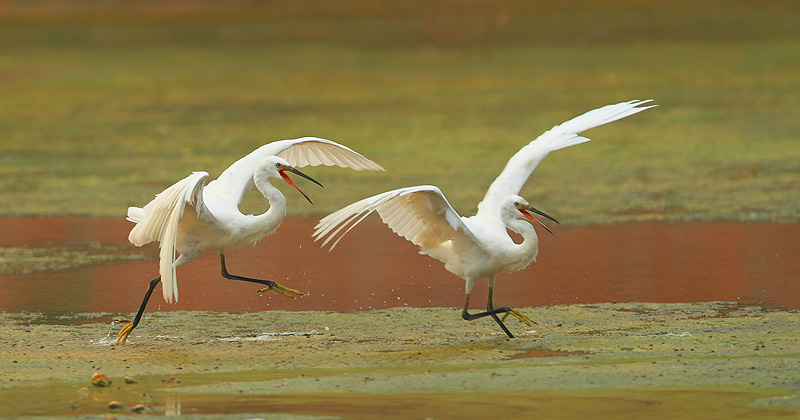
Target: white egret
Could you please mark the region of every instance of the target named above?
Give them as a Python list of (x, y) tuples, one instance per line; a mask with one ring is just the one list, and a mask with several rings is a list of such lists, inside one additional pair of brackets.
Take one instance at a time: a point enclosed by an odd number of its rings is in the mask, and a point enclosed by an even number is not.
[[(447, 270), (465, 280), (465, 302), (462, 312), (463, 319), (472, 321), (490, 315), (510, 338), (514, 337), (503, 322), (509, 314), (529, 326), (535, 321), (510, 307), (493, 308), (492, 294), (496, 275), (503, 271), (512, 272), (522, 270), (535, 260), (538, 252), (538, 238), (533, 226), (526, 222), (534, 222), (551, 231), (532, 214), (543, 216), (558, 223), (555, 219), (534, 208), (518, 194), (534, 169), (550, 152), (589, 141), (578, 134), (589, 129), (621, 119), (655, 106), (640, 106), (651, 101), (629, 101), (593, 110), (552, 128), (518, 151), (491, 185), (478, 207), (477, 214), (471, 217), (461, 217), (449, 203), (439, 188), (430, 185), (402, 188), (373, 196), (350, 205), (323, 218), (314, 229), (315, 241), (325, 238), (323, 248), (331, 242), (331, 251), (347, 232), (375, 210), (384, 222), (395, 232), (421, 248), (420, 252), (443, 262)], [(468, 312), (471, 293), (477, 279), (488, 278), (488, 300), (486, 311), (472, 314)], [(507, 229), (520, 234), (524, 240), (518, 244), (512, 240)], [(502, 321), (497, 315), (503, 314)]]
[[(297, 190), (310, 202), (305, 193), (288, 177), (287, 173), (294, 173), (322, 186), (316, 181), (294, 167), (325, 165), (361, 170), (384, 170), (381, 166), (347, 147), (326, 139), (310, 137), (296, 139), (277, 141), (264, 145), (234, 163), (215, 180), (206, 184), (210, 174), (203, 172), (195, 172), (166, 189), (142, 208), (132, 206), (128, 210), (128, 220), (136, 223), (129, 235), (129, 239), (136, 247), (155, 241), (160, 242), (160, 257), (159, 276), (150, 282), (142, 303), (133, 322), (129, 322), (120, 332), (115, 344), (124, 344), (131, 331), (138, 325), (153, 290), (161, 281), (164, 299), (170, 303), (178, 299), (176, 268), (191, 261), (204, 251), (219, 250), (222, 273), (224, 278), (262, 284), (268, 286), (258, 292), (273, 290), (285, 296), (302, 295), (299, 291), (285, 287), (274, 282), (229, 274), (226, 268), (224, 250), (243, 243), (256, 243), (276, 230), (286, 215), (286, 200), (282, 193), (270, 183), (270, 178), (282, 179)], [(269, 202), (269, 209), (261, 215), (244, 215), (238, 208), (245, 192), (255, 186)]]

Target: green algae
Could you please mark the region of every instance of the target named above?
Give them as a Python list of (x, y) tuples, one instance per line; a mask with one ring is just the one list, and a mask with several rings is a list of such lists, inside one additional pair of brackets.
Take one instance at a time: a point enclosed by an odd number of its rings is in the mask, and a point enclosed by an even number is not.
[[(463, 418), (492, 413), (505, 416), (544, 415), (550, 418), (573, 418), (583, 415), (582, 407), (594, 407), (595, 417), (602, 418), (745, 418), (773, 418), (800, 413), (795, 401), (800, 394), (800, 338), (794, 333), (800, 325), (798, 312), (766, 310), (719, 302), (687, 304), (619, 304), (571, 305), (522, 309), (540, 322), (536, 331), (521, 332), (519, 339), (508, 339), (490, 322), (464, 322), (453, 308), (397, 308), (349, 313), (276, 311), (240, 314), (180, 311), (148, 314), (132, 338), (133, 345), (113, 346), (103, 339), (114, 335), (119, 326), (101, 322), (54, 324), (30, 314), (0, 314), (0, 370), (6, 373), (0, 382), (0, 405), (14, 400), (21, 416), (101, 415), (112, 398), (129, 408), (144, 403), (150, 413), (190, 415), (240, 413), (368, 418), (379, 414), (389, 418)], [(113, 379), (111, 388), (92, 388), (89, 378), (97, 370)], [(124, 376), (136, 378), (137, 384), (125, 384)], [(517, 357), (537, 353), (548, 357)], [(84, 319), (106, 319), (85, 314)], [(124, 409), (114, 416), (132, 414)]]
[(50, 271), (54, 271), (100, 264), (110, 264), (118, 262), (151, 259), (152, 256), (137, 253), (121, 252), (124, 248), (106, 245), (93, 244), (84, 246), (51, 248), (31, 247), (0, 247), (0, 274), (21, 274)]
[[(145, 205), (155, 194), (193, 171), (205, 170), (215, 177), (228, 165), (265, 142), (314, 134), (343, 143), (384, 165), (388, 173), (360, 173), (331, 168), (315, 168), (308, 172), (329, 188), (314, 192), (315, 207), (290, 202), (289, 213), (328, 213), (371, 194), (404, 186), (436, 183), (458, 211), (468, 216), (511, 155), (545, 130), (590, 109), (625, 100), (653, 98), (660, 108), (585, 133), (595, 141), (550, 155), (522, 192), (564, 223), (716, 219), (776, 221), (800, 221), (798, 118), (800, 103), (798, 8), (794, 0), (777, 0), (764, 4), (742, 1), (633, 4), (616, 0), (599, 3), (586, 1), (543, 4), (525, 1), (464, 4), (450, 1), (403, 2), (338, 2), (336, 10), (320, 1), (288, 6), (270, 2), (233, 6), (208, 1), (198, 8), (108, 2), (100, 13), (86, 1), (62, 1), (56, 11), (32, 2), (16, 1), (0, 15), (0, 37), (5, 48), (0, 67), (5, 83), (0, 105), (0, 215), (122, 215), (128, 205)], [(253, 208), (264, 208), (263, 197), (246, 198)]]

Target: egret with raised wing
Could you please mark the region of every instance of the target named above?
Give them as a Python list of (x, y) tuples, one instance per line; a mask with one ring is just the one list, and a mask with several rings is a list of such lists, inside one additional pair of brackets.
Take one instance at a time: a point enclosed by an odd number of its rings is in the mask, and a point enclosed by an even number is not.
[[(375, 210), (384, 222), (395, 232), (421, 248), (420, 254), (426, 254), (444, 263), (447, 270), (464, 279), (466, 296), (462, 314), (465, 321), (491, 316), (509, 337), (514, 337), (503, 322), (510, 314), (529, 326), (535, 322), (531, 318), (509, 307), (494, 308), (492, 298), (495, 279), (498, 273), (521, 271), (536, 259), (538, 252), (538, 238), (532, 222), (552, 233), (535, 215), (541, 216), (558, 223), (555, 219), (531, 206), (528, 201), (518, 194), (534, 169), (550, 152), (589, 141), (578, 133), (633, 115), (656, 105), (643, 106), (648, 100), (626, 102), (595, 109), (554, 127), (525, 146), (510, 159), (505, 168), (491, 185), (480, 203), (476, 215), (469, 217), (460, 216), (437, 187), (428, 185), (403, 188), (376, 195), (350, 205), (323, 218), (315, 227), (314, 240), (324, 239), (323, 247), (330, 243), (331, 251), (347, 232)], [(475, 281), (485, 277), (488, 281), (488, 303), (484, 312), (469, 314), (469, 302)], [(507, 229), (520, 234), (524, 240), (518, 244), (513, 241)]]
[[(317, 181), (299, 171), (296, 167), (324, 165), (335, 166), (357, 170), (384, 170), (381, 166), (347, 147), (329, 140), (312, 137), (303, 138), (278, 141), (264, 145), (234, 163), (215, 180), (206, 184), (210, 175), (205, 172), (195, 172), (166, 189), (142, 208), (132, 206), (128, 210), (128, 220), (136, 223), (129, 235), (129, 240), (137, 246), (157, 241), (160, 245), (160, 257), (159, 276), (150, 281), (143, 300), (134, 320), (123, 327), (114, 344), (124, 344), (131, 332), (139, 323), (148, 301), (156, 286), (161, 282), (164, 300), (170, 303), (178, 300), (176, 268), (191, 261), (204, 251), (219, 250), (222, 276), (227, 279), (238, 280), (265, 285), (259, 292), (272, 290), (288, 297), (303, 294), (270, 280), (264, 280), (230, 274), (226, 267), (224, 250), (243, 243), (256, 243), (277, 230), (286, 214), (286, 197), (270, 183), (270, 179), (282, 179), (311, 201), (289, 177), (290, 172), (322, 186)], [(238, 208), (245, 192), (254, 186), (269, 201), (269, 209), (261, 215), (244, 215)]]

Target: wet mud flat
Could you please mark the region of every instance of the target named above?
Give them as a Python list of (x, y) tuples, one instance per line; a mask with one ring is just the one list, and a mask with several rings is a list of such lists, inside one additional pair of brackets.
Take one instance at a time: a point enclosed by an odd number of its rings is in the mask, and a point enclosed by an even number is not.
[[(149, 312), (126, 346), (109, 345), (121, 325), (109, 325), (118, 314), (86, 313), (55, 319), (34, 313), (0, 313), (0, 401), (5, 417), (61, 417), (98, 418), (138, 416), (130, 408), (142, 403), (145, 414), (201, 418), (225, 413), (237, 418), (504, 418), (537, 416), (550, 419), (592, 416), (596, 418), (786, 418), (800, 415), (800, 313), (717, 302), (713, 303), (609, 303), (522, 308), (539, 323), (531, 328), (512, 320), (507, 323), (519, 338), (509, 340), (491, 320), (462, 321), (456, 308), (394, 308), (359, 311), (269, 311), (253, 313), (186, 312)], [(110, 387), (92, 387), (92, 373), (101, 371), (113, 381)], [(123, 408), (108, 409), (111, 400), (120, 402)], [(125, 377), (133, 378), (137, 383), (126, 384)]]

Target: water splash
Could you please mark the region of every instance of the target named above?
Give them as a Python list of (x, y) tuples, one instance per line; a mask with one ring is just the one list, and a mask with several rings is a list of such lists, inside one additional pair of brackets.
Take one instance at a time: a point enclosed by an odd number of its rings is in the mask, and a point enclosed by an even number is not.
[[(91, 339), (89, 342), (96, 345), (104, 345), (108, 346), (113, 345), (116, 341), (118, 335), (117, 328), (118, 324), (126, 323), (130, 321), (119, 319), (114, 319), (110, 324), (108, 332), (105, 337), (97, 340)], [(127, 341), (130, 342), (130, 340)]]

